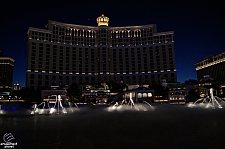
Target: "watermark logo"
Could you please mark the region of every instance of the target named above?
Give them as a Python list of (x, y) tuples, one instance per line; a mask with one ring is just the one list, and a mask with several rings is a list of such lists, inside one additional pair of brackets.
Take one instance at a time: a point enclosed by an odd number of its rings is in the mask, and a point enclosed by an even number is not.
[(5, 142), (0, 144), (1, 145), (3, 145), (5, 149), (6, 148), (15, 148), (13, 147), (17, 145), (17, 142), (12, 142), (12, 140), (15, 140), (14, 135), (13, 137), (12, 133), (5, 133), (3, 137), (3, 141)]
[(12, 134), (13, 133), (7, 133), (3, 136), (3, 140), (7, 143), (14, 139), (15, 139)]

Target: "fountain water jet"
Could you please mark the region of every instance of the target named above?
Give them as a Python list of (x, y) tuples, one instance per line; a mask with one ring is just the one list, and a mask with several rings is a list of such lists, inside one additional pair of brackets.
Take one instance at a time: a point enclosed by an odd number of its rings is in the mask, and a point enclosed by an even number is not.
[[(45, 111), (46, 107), (46, 102), (41, 102), (39, 105), (35, 104), (30, 108), (34, 109), (31, 111), (31, 114), (36, 114), (34, 113), (42, 114), (46, 113), (46, 109)], [(47, 101), (47, 109), (50, 109), (49, 104)]]
[(206, 98), (199, 99), (192, 104), (189, 105), (189, 107), (191, 107), (195, 106), (200, 105), (200, 107), (204, 107), (207, 108), (211, 107), (212, 109), (219, 108), (224, 108), (225, 104), (225, 103), (222, 99), (218, 97), (213, 95), (213, 88), (210, 88)]
[[(55, 112), (56, 110), (58, 115), (60, 112), (60, 107), (62, 109), (62, 113), (67, 113), (67, 112), (63, 106), (61, 101), (62, 99), (60, 95), (52, 95), (56, 97), (56, 99), (55, 104), (53, 108), (50, 108), (50, 110), (49, 114), (51, 114)], [(56, 108), (56, 104), (57, 106), (57, 111)]]
[[(131, 92), (129, 98), (128, 102), (126, 99), (123, 99), (121, 103), (117, 102), (113, 105), (109, 107), (108, 106), (108, 111), (112, 111), (117, 110), (119, 111), (124, 110), (133, 110), (133, 109), (137, 111), (148, 111), (150, 106), (151, 111), (152, 110), (154, 110), (153, 106), (149, 103), (145, 101), (142, 101), (142, 103), (137, 103), (133, 101), (132, 97), (132, 93)], [(146, 106), (147, 104), (147, 108)]]
[[(46, 102), (43, 102), (38, 105), (36, 104), (35, 103), (32, 107), (33, 111), (32, 109), (31, 114), (36, 114), (34, 113), (42, 114), (46, 113), (48, 114), (52, 114), (54, 113), (59, 114), (60, 112), (65, 114), (66, 113), (67, 113), (66, 109), (63, 105), (61, 101), (62, 100), (61, 95), (53, 95), (50, 97), (56, 97), (54, 104), (54, 106), (52, 107), (49, 106), (49, 100), (47, 103), (47, 110), (46, 107)], [(75, 112), (74, 111), (72, 107), (74, 105), (76, 109), (79, 109), (77, 105), (75, 104), (77, 103), (74, 103), (68, 102), (69, 107), (71, 111), (71, 112)]]
[(3, 114), (2, 106), (0, 104), (0, 114)]

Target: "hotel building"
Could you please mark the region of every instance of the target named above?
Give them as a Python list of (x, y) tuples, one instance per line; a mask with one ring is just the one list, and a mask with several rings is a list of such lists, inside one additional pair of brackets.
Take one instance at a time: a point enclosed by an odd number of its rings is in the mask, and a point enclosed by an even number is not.
[(116, 82), (123, 82), (127, 84), (150, 84), (154, 82), (160, 83), (162, 78), (164, 78), (169, 82), (176, 82), (176, 69), (174, 51), (173, 31), (163, 32), (157, 32), (155, 24), (137, 26), (109, 27), (109, 18), (103, 15), (102, 15), (96, 19), (98, 26), (87, 26), (57, 22), (49, 20), (48, 23), (44, 29), (29, 27), (28, 32), (28, 46), (26, 78), (26, 86), (34, 88), (38, 86), (47, 86), (65, 84), (70, 85), (74, 82), (81, 83), (100, 83), (112, 80)]
[(11, 89), (12, 87), (13, 74), (14, 62), (15, 60), (13, 58), (6, 56), (3, 55), (3, 51), (1, 49), (0, 51), (0, 89)]
[(225, 83), (225, 76), (224, 78), (225, 72), (225, 52), (222, 52), (222, 53), (215, 55), (210, 56), (205, 58), (201, 61), (196, 63), (195, 66), (196, 66), (197, 78), (199, 80), (204, 78), (204, 76), (208, 76), (208, 75), (216, 81), (217, 81), (221, 83)]

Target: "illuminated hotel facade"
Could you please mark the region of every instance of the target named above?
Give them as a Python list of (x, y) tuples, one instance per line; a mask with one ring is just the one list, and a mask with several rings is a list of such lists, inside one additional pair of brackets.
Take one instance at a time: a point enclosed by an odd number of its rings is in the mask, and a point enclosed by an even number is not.
[(173, 31), (163, 32), (157, 32), (155, 24), (136, 26), (112, 27), (108, 26), (109, 18), (102, 15), (96, 19), (99, 26), (88, 26), (56, 22), (50, 20), (44, 29), (30, 27), (28, 30), (28, 51), (26, 77), (26, 86), (35, 88), (38, 86), (47, 86), (63, 84), (71, 85), (74, 82), (79, 83), (100, 83), (112, 80), (118, 83), (122, 81), (127, 84), (150, 84), (154, 82), (159, 83), (162, 78), (166, 78), (167, 82), (176, 82), (176, 69), (174, 51)]
[(215, 55), (210, 56), (205, 58), (201, 61), (196, 63), (195, 66), (196, 66), (197, 78), (199, 80), (204, 78), (204, 76), (208, 75), (216, 81), (223, 83), (225, 83), (225, 52), (222, 52), (222, 53)]

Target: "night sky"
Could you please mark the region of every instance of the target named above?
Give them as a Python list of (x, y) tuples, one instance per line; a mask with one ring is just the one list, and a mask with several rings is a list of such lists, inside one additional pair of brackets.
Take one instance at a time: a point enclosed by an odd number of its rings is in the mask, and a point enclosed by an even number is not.
[(77, 24), (84, 25), (97, 26), (96, 18), (102, 14), (110, 18), (109, 26), (128, 26), (137, 25), (156, 24), (158, 32), (169, 31), (174, 31), (175, 51), (175, 55), (177, 71), (177, 81), (182, 83), (186, 80), (191, 79), (197, 79), (194, 64), (206, 57), (214, 54), (218, 54), (225, 51), (224, 45), (225, 41), (225, 15), (223, 1), (221, 0), (199, 0), (195, 1), (189, 0), (172, 1), (166, 0), (167, 1), (157, 0), (153, 1), (149, 0), (130, 1), (116, 0), (107, 0), (103, 1), (97, 0), (66, 0), (62, 1), (58, 0), (19, 0), (1, 0), (0, 5), (0, 47), (4, 52), (4, 54), (15, 59), (13, 84), (17, 81), (24, 87), (26, 78), (27, 34), (28, 27), (34, 27), (43, 29), (49, 20), (52, 20), (65, 23)]

